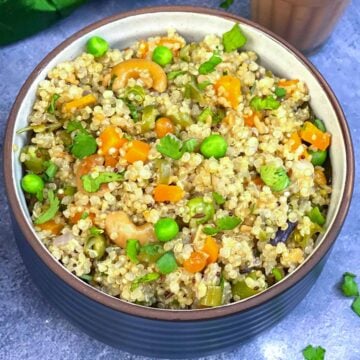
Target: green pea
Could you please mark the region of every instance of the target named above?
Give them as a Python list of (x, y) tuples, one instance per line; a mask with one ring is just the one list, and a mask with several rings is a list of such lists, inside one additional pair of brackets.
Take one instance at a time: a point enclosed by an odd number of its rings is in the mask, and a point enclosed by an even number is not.
[(176, 237), (179, 231), (179, 227), (177, 223), (174, 219), (170, 218), (163, 218), (159, 220), (158, 220), (154, 227), (156, 236), (159, 241), (166, 242), (171, 240)]
[(88, 237), (85, 243), (84, 247), (84, 251), (86, 255), (93, 258), (97, 260), (101, 259), (104, 256), (107, 244), (106, 238), (101, 234), (95, 234), (97, 235), (92, 235)]
[(195, 219), (196, 224), (200, 224), (205, 223), (213, 218), (215, 211), (213, 203), (208, 203), (204, 201), (202, 197), (197, 197), (188, 201), (187, 205), (189, 209), (190, 212), (190, 216)]
[(281, 191), (285, 190), (290, 184), (290, 180), (284, 168), (275, 166), (270, 164), (271, 165), (263, 165), (260, 170), (260, 176), (264, 183), (270, 187), (272, 191), (278, 192)]
[(46, 170), (47, 166), (47, 162), (50, 158), (48, 151), (46, 149), (35, 147), (37, 146), (29, 145), (30, 146), (25, 146), (21, 151), (21, 158), (23, 153), (24, 154), (26, 159), (24, 163), (25, 168), (33, 173), (38, 174), (39, 174)]
[(24, 191), (31, 194), (39, 194), (44, 188), (44, 182), (42, 178), (38, 175), (34, 174), (28, 174), (23, 177), (21, 181), (21, 185)]
[(162, 66), (164, 66), (172, 62), (173, 56), (172, 52), (168, 47), (164, 46), (157, 46), (154, 50), (152, 56), (152, 60), (156, 63)]
[(95, 57), (100, 57), (104, 55), (108, 50), (109, 46), (108, 42), (104, 39), (98, 36), (93, 36), (87, 41), (86, 46), (86, 51), (90, 54), (91, 54)]
[(200, 147), (200, 152), (205, 156), (203, 157), (209, 158), (213, 157), (217, 159), (218, 159), (225, 156), (227, 149), (228, 146), (226, 141), (222, 136), (217, 134), (213, 134), (204, 139)]
[(315, 166), (321, 166), (326, 160), (327, 156), (327, 152), (326, 150), (322, 150), (314, 151), (310, 150), (309, 152), (311, 156), (311, 163)]
[(156, 265), (160, 273), (165, 275), (170, 273), (176, 270), (178, 267), (174, 254), (171, 252), (167, 252), (157, 260)]

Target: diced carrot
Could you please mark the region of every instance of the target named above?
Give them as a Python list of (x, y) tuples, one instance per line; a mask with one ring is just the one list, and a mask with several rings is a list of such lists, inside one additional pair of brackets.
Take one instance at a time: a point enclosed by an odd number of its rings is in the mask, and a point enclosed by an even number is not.
[(290, 137), (289, 142), (290, 147), (291, 151), (295, 152), (298, 148), (301, 144), (302, 145), (301, 139), (298, 133), (299, 132), (293, 132)]
[(239, 98), (241, 94), (241, 84), (239, 79), (233, 76), (229, 75), (225, 75), (225, 76), (220, 77), (218, 81), (215, 83), (214, 87), (216, 91), (220, 97), (222, 96), (226, 98), (229, 102), (232, 108), (235, 109), (238, 107), (239, 103)]
[(158, 119), (155, 124), (155, 131), (156, 133), (158, 138), (161, 138), (170, 133), (174, 133), (175, 129), (173, 122), (168, 118), (166, 117), (162, 117)]
[(146, 162), (148, 158), (148, 156), (150, 149), (150, 145), (142, 141), (136, 140), (134, 140), (130, 142), (129, 147), (125, 155), (125, 159), (126, 159), (128, 163), (133, 163), (137, 161), (141, 161)]
[(186, 270), (192, 273), (194, 273), (202, 271), (205, 267), (207, 263), (207, 259), (206, 257), (203, 253), (194, 251), (190, 256), (189, 258), (184, 261), (183, 266)]
[(107, 155), (109, 154), (111, 149), (120, 149), (128, 140), (122, 137), (117, 131), (116, 127), (114, 126), (107, 126), (102, 132), (99, 137), (101, 144), (99, 149), (103, 155)]
[[(70, 220), (69, 218), (71, 224), (77, 224), (82, 218), (84, 213), (86, 213), (86, 210), (82, 211), (84, 212), (76, 212), (72, 217), (71, 215)], [(88, 213), (88, 216), (87, 216), (93, 223), (95, 219), (95, 214), (93, 213)]]
[(177, 202), (181, 200), (183, 198), (184, 194), (184, 190), (179, 187), (180, 186), (174, 185), (170, 185), (160, 184), (155, 187), (153, 195), (156, 202), (163, 202), (167, 201), (172, 202)]
[(107, 167), (114, 167), (116, 166), (118, 162), (118, 158), (117, 156), (109, 155), (105, 155), (105, 160), (104, 165)]
[(71, 112), (76, 109), (80, 109), (90, 105), (94, 105), (97, 101), (96, 97), (93, 94), (89, 94), (77, 99), (73, 100), (64, 104), (62, 108), (62, 112)]
[(320, 150), (325, 150), (329, 147), (330, 143), (331, 136), (328, 132), (323, 132), (316, 127), (315, 125), (308, 121), (306, 122), (305, 122), (303, 127), (301, 131), (300, 132), (301, 139), (308, 143), (309, 143), (315, 147)]
[(319, 168), (315, 168), (314, 173), (314, 180), (315, 184), (319, 185), (320, 186), (325, 186), (327, 184), (327, 180), (323, 170)]
[(295, 79), (291, 80), (281, 80), (278, 82), (278, 86), (281, 87), (286, 87), (294, 85), (296, 85), (299, 81), (298, 79)]
[(259, 177), (261, 176), (257, 176), (253, 178), (252, 181), (254, 184), (255, 182), (255, 185), (259, 186), (263, 186), (264, 184), (263, 180)]
[(38, 227), (42, 230), (51, 232), (54, 235), (59, 235), (64, 226), (63, 224), (57, 223), (53, 219), (44, 223), (36, 225)]
[(250, 115), (245, 115), (244, 118), (244, 122), (246, 126), (250, 127), (254, 127), (255, 125), (254, 121), (254, 117), (255, 113), (254, 113)]
[(213, 237), (208, 236), (205, 241), (204, 246), (202, 249), (202, 251), (206, 253), (208, 256), (207, 260), (207, 264), (213, 263), (217, 260), (219, 252), (219, 246)]

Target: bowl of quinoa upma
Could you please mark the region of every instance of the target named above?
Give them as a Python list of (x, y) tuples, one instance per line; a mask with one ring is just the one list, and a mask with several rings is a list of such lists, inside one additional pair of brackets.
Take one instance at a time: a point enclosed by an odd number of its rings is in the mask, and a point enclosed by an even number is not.
[[(171, 356), (188, 352), (171, 348), (171, 341), (181, 341), (184, 347), (195, 342), (192, 356), (209, 353), (234, 345), (236, 340), (206, 347), (197, 338), (197, 326), (210, 326), (211, 320), (239, 319), (238, 339), (245, 338), (276, 320), (302, 298), (315, 280), (345, 217), (352, 189), (353, 171), (351, 142), (343, 113), (327, 84), (313, 67), (299, 53), (246, 20), (215, 11), (176, 9), (144, 11), (111, 18), (90, 27), (70, 38), (46, 58), (25, 84), (12, 111), (6, 137), (5, 160), (7, 189), (12, 210), (28, 252), (19, 244), (26, 265), (38, 274), (37, 285), (68, 315), (84, 329), (104, 341), (138, 353)], [(163, 343), (151, 352), (147, 336), (137, 350), (128, 338), (119, 340), (99, 329), (117, 327), (134, 334), (125, 316), (133, 315), (140, 326), (159, 326), (164, 333)], [(186, 320), (195, 335), (184, 336), (190, 328), (170, 328), (172, 321), (160, 326), (158, 320)], [(81, 302), (98, 309), (99, 313), (79, 316)], [(217, 337), (209, 330), (208, 340)], [(232, 338), (224, 329), (224, 339)]]

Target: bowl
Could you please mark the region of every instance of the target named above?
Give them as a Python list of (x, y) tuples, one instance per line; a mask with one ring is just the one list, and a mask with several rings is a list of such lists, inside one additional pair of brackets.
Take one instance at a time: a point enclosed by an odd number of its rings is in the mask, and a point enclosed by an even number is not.
[[(73, 323), (90, 335), (103, 342), (129, 352), (145, 355), (171, 358), (204, 356), (232, 349), (248, 338), (268, 328), (285, 316), (303, 299), (319, 276), (346, 216), (351, 200), (354, 176), (354, 162), (352, 145), (347, 123), (340, 106), (329, 86), (312, 64), (291, 46), (275, 35), (248, 20), (221, 11), (192, 7), (161, 7), (142, 9), (109, 17), (85, 28), (72, 36), (57, 47), (35, 68), (21, 89), (9, 117), (4, 146), (4, 170), (7, 193), (11, 211), (15, 237), (24, 262), (34, 281), (46, 298), (51, 302)], [(169, 28), (174, 28), (188, 40), (198, 40), (208, 33), (221, 34), (231, 28), (234, 22), (239, 22), (248, 38), (247, 48), (257, 52), (263, 65), (285, 78), (301, 77), (306, 83), (312, 96), (311, 105), (315, 113), (324, 120), (328, 129), (333, 134), (330, 152), (333, 180), (333, 191), (327, 217), (326, 229), (317, 241), (313, 254), (289, 276), (264, 292), (245, 300), (214, 308), (191, 310), (169, 310), (150, 308), (126, 302), (108, 295), (88, 285), (66, 270), (49, 252), (38, 238), (32, 227), (30, 217), (20, 185), (22, 170), (17, 150), (27, 142), (27, 134), (16, 134), (16, 130), (25, 127), (35, 96), (35, 91), (38, 84), (55, 64), (74, 57), (82, 52), (87, 39), (95, 34), (106, 38), (113, 47), (124, 48), (136, 40), (164, 32)]]

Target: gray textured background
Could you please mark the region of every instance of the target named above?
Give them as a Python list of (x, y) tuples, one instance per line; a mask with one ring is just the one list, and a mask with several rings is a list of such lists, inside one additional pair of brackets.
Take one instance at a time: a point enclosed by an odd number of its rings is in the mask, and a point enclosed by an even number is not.
[[(359, 227), (360, 213), (356, 206), (359, 200), (358, 176), (351, 210), (330, 258), (319, 280), (303, 302), (289, 316), (276, 326), (246, 344), (240, 345), (237, 350), (211, 359), (274, 360), (293, 360), (302, 359), (301, 350), (310, 343), (326, 347), (326, 360), (360, 360), (360, 319), (350, 309), (351, 301), (341, 296), (336, 286), (343, 272), (350, 271), (360, 274), (360, 264)], [(24, 359), (35, 360), (132, 359), (144, 359), (109, 347), (87, 336), (68, 322), (41, 296), (29, 277), (19, 256), (12, 233), (3, 186), (0, 180), (0, 360)], [(0, 126), (1, 150), (6, 121), (10, 108), (20, 87), (36, 64), (52, 49), (68, 36), (90, 23), (115, 13), (145, 6), (171, 4), (195, 4), (216, 8), (221, 0), (182, 1), (158, 0), (154, 1), (105, 0), (91, 2), (78, 10), (68, 18), (40, 34), (11, 46), (0, 49)], [(360, 0), (353, 0), (331, 38), (321, 50), (310, 58), (332, 86), (342, 105), (350, 125), (357, 157), (360, 147), (359, 131), (360, 127), (359, 105), (360, 91)], [(236, 0), (230, 11), (249, 17), (248, 1)]]

